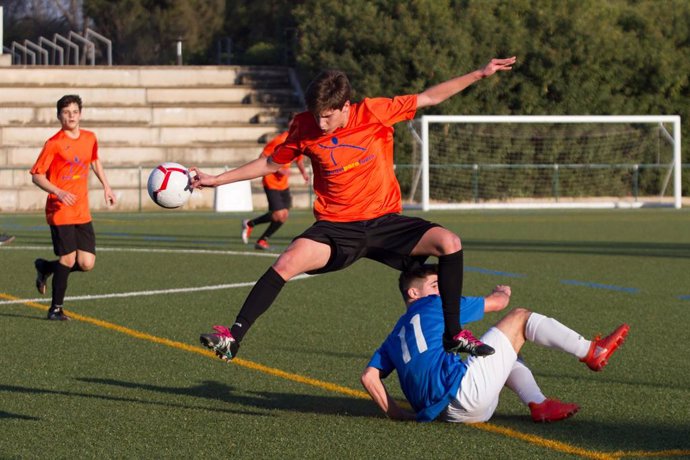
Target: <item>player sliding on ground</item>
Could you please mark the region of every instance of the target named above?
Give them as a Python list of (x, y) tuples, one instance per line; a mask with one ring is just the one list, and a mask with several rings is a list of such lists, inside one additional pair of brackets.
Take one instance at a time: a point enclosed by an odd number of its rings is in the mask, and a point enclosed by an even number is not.
[[(513, 309), (480, 339), (495, 349), (495, 353), (482, 359), (471, 356), (465, 362), (457, 355), (446, 352), (440, 339), (442, 312), (435, 267), (424, 266), (415, 270), (401, 274), (399, 286), (408, 310), (399, 320), (388, 337), (374, 354), (361, 377), (361, 382), (371, 397), (386, 415), (395, 420), (442, 421), (468, 423), (484, 422), (490, 419), (497, 406), (500, 393), (504, 385), (516, 392), (523, 402), (529, 406), (532, 418), (536, 422), (552, 422), (572, 416), (580, 408), (576, 405), (545, 398), (530, 371), (517, 356), (526, 341), (571, 354), (594, 371), (601, 371), (617, 348), (622, 344), (630, 327), (624, 323), (608, 336), (589, 341), (554, 319), (520, 308)], [(397, 372), (401, 388), (415, 413), (403, 410), (389, 394), (382, 380), (394, 370)], [(462, 298), (462, 316), (469, 321), (481, 319), (484, 311), (475, 301), (469, 302)]]
[(193, 187), (216, 186), (271, 174), (303, 154), (311, 159), (316, 197), (314, 212), (317, 222), (296, 238), (257, 282), (244, 303), (232, 327), (215, 326), (217, 332), (200, 335), (201, 342), (223, 359), (232, 359), (237, 353), (241, 340), (257, 318), (269, 308), (287, 281), (303, 273), (313, 274), (331, 272), (345, 268), (363, 256), (402, 271), (432, 255), (439, 258), (439, 289), (443, 307), (444, 330), (440, 332), (445, 350), (457, 353), (465, 352), (478, 356), (491, 355), (493, 349), (477, 340), (469, 331), (460, 329), (458, 299), (462, 293), (463, 257), (461, 241), (457, 235), (437, 224), (418, 218), (403, 216), (400, 188), (394, 173), (393, 152), (393, 126), (400, 121), (413, 119), (417, 110), (439, 104), (476, 82), (497, 72), (510, 70), (517, 59), (512, 58), (493, 59), (482, 68), (431, 87), (420, 93), (389, 98), (366, 98), (360, 102), (350, 102), (351, 87), (346, 75), (339, 71), (323, 71), (308, 85), (305, 97), (308, 111), (297, 115), (292, 124), (286, 141), (270, 156), (254, 160), (236, 169), (214, 176), (190, 167), (196, 174)]

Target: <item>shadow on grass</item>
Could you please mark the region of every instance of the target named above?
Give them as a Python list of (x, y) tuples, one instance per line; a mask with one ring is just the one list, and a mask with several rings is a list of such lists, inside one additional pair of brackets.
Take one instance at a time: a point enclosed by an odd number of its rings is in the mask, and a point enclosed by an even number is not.
[(37, 320), (43, 320), (47, 321), (46, 315), (38, 316), (35, 314), (27, 314), (5, 313), (0, 313), (0, 317), (12, 317), (28, 319)]
[(582, 414), (577, 414), (572, 418), (561, 422), (546, 424), (535, 424), (526, 416), (511, 415), (511, 416), (496, 415), (488, 422), (502, 426), (507, 426), (513, 429), (552, 440), (556, 440), (589, 450), (607, 451), (641, 451), (652, 452), (676, 449), (681, 450), (690, 450), (690, 428), (686, 425), (679, 425), (671, 422), (667, 425), (653, 424), (646, 424), (633, 421), (607, 420), (593, 421)]
[[(137, 404), (155, 406), (166, 408), (171, 408), (210, 411), (212, 413), (219, 413), (267, 416), (268, 414), (255, 411), (237, 410), (222, 408), (212, 404), (208, 406), (180, 404), (172, 402), (148, 401), (136, 396), (130, 398), (126, 397), (120, 397), (107, 394), (87, 393), (64, 390), (56, 390), (41, 388), (33, 388), (21, 386), (5, 385), (0, 385), (0, 393), (4, 392), (16, 394), (45, 395), (53, 395), (103, 400), (133, 404)], [(88, 383), (90, 379), (77, 379)]]
[[(652, 426), (634, 422), (606, 421), (577, 420), (577, 416), (567, 421), (553, 424), (534, 424), (528, 416), (505, 416), (497, 415), (489, 422), (503, 426), (509, 426), (521, 432), (526, 432), (552, 440), (556, 440), (588, 449), (607, 451), (658, 451), (672, 449), (689, 449), (688, 442), (690, 435), (688, 427), (671, 424), (665, 426), (656, 424)], [(217, 402), (247, 406), (247, 412), (240, 410), (234, 412), (249, 414), (255, 409), (278, 410), (306, 413), (344, 416), (382, 418), (380, 413), (372, 401), (363, 399), (335, 396), (324, 396), (267, 391), (256, 391), (238, 390), (226, 384), (215, 381), (205, 381), (197, 385), (186, 387), (175, 387), (128, 382), (119, 380), (91, 378), (79, 378), (82, 382), (119, 387), (133, 390), (137, 392), (145, 391), (180, 396), (212, 400), (217, 408), (222, 411), (224, 407)]]
[(673, 384), (657, 382), (647, 382), (640, 380), (635, 380), (619, 378), (614, 378), (606, 374), (600, 374), (584, 376), (576, 372), (551, 372), (541, 369), (538, 371), (532, 371), (537, 380), (544, 378), (561, 379), (565, 378), (583, 382), (583, 384), (587, 384), (587, 382), (591, 382), (593, 377), (600, 383), (624, 385), (635, 388), (640, 388), (640, 391), (656, 391), (661, 390), (686, 391), (688, 388), (687, 384)]
[(9, 419), (30, 420), (42, 420), (38, 417), (28, 416), (24, 415), (11, 413), (3, 411), (0, 411), (0, 420), (5, 419)]
[(682, 258), (690, 257), (690, 244), (664, 243), (630, 242), (623, 242), (603, 241), (599, 242), (587, 241), (540, 241), (518, 240), (479, 240), (465, 239), (462, 244), (469, 249), (481, 251), (562, 253), (567, 254), (599, 255), (620, 256)]
[[(559, 241), (537, 240), (506, 240), (500, 239), (480, 240), (465, 238), (464, 245), (469, 249), (480, 251), (575, 254), (590, 255), (666, 257), (664, 258), (690, 258), (690, 244), (676, 243), (628, 242), (604, 241)], [(156, 233), (137, 233), (100, 231), (96, 230), (98, 245), (117, 247), (169, 248), (174, 249), (184, 248), (205, 249), (234, 248), (253, 249), (253, 244), (247, 245), (242, 244), (239, 232), (228, 231), (228, 234), (216, 235)], [(22, 244), (45, 244), (49, 249), (50, 239), (47, 227), (41, 229), (42, 235), (26, 234), (16, 235)], [(282, 250), (291, 242), (294, 235), (280, 235), (270, 239), (275, 251)]]
[(213, 400), (216, 404), (220, 402), (243, 405), (254, 409), (281, 410), (320, 414), (357, 416), (355, 417), (369, 417), (379, 415), (372, 401), (348, 397), (320, 396), (309, 394), (300, 394), (264, 391), (256, 391), (236, 390), (227, 384), (214, 381), (205, 381), (198, 385), (187, 387), (171, 387), (130, 382), (109, 379), (87, 378), (78, 378), (82, 382), (121, 387), (141, 391), (141, 390), (166, 394)]

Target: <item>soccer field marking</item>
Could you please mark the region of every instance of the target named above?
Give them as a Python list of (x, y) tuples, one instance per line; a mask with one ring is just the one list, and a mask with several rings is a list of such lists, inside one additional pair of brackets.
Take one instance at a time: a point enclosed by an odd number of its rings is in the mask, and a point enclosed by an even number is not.
[(612, 285), (595, 283), (591, 282), (586, 282), (575, 280), (560, 280), (561, 284), (573, 285), (578, 286), (588, 287), (598, 289), (602, 289), (611, 290), (636, 294), (640, 291), (636, 288), (631, 288)]
[[(271, 253), (251, 251), (242, 251), (195, 249), (155, 248), (130, 248), (108, 247), (99, 247), (98, 252), (132, 252), (136, 253), (189, 254), (225, 255), (242, 256), (268, 257), (275, 258), (280, 255), (277, 253)], [(561, 284), (585, 287), (596, 289), (601, 289), (610, 290), (632, 294), (637, 294), (641, 291), (636, 288), (624, 287), (612, 285), (574, 280), (560, 280)], [(486, 275), (499, 276), (511, 278), (526, 278), (529, 276), (524, 274), (501, 271), (472, 266), (465, 266), (463, 271), (479, 273)], [(50, 249), (46, 246), (15, 246), (2, 247), (0, 250), (41, 250)], [(690, 300), (690, 294), (676, 297), (681, 300)], [(69, 298), (66, 300), (83, 300), (88, 298), (83, 296), (79, 298)], [(219, 285), (218, 289), (224, 289), (226, 285)], [(43, 299), (26, 299), (32, 301), (40, 301)], [(214, 290), (212, 286), (207, 290)], [(0, 302), (0, 305), (4, 303), (9, 302)], [(171, 293), (175, 291), (168, 291)]]
[[(104, 247), (98, 246), (96, 252), (118, 252), (153, 253), (188, 254), (230, 255), (252, 256), (259, 257), (269, 257), (276, 258), (279, 254), (277, 253), (250, 251), (215, 250), (201, 249), (187, 249), (165, 248), (136, 248)], [(1, 250), (52, 250), (52, 246), (24, 246), (13, 245), (9, 246), (3, 246)]]
[[(208, 291), (246, 287), (250, 287), (256, 284), (256, 281), (248, 282), (224, 284), (184, 288), (175, 288), (159, 290), (133, 291), (120, 293), (100, 294), (65, 297), (64, 301), (96, 300), (101, 299), (120, 298), (144, 296), (163, 295), (175, 293), (180, 293)], [(18, 298), (11, 300), (6, 300), (0, 301), (0, 305), (19, 304), (30, 302), (46, 302), (50, 300), (41, 296), (41, 298), (22, 299)], [(301, 274), (291, 279), (290, 282), (313, 277), (314, 275)]]
[(493, 275), (514, 278), (525, 278), (529, 275), (523, 274), (514, 273), (492, 270), (479, 267), (469, 266), (464, 266), (464, 272), (474, 272), (482, 274)]
[[(690, 456), (690, 450), (642, 451), (617, 451), (609, 453), (589, 450), (561, 442), (522, 432), (490, 423), (467, 424), (468, 427), (502, 435), (527, 442), (547, 449), (599, 460), (613, 460), (628, 457)], [(235, 358), (230, 364), (254, 370), (265, 374), (329, 391), (362, 399), (369, 399), (368, 393), (333, 383), (285, 371), (241, 358)], [(142, 340), (197, 354), (217, 361), (218, 359), (212, 351), (185, 343), (156, 336), (113, 323), (88, 316), (68, 311), (72, 319), (117, 332)], [(47, 312), (48, 307), (31, 301), (24, 301), (20, 304)], [(0, 292), (0, 298), (16, 302), (22, 299)]]

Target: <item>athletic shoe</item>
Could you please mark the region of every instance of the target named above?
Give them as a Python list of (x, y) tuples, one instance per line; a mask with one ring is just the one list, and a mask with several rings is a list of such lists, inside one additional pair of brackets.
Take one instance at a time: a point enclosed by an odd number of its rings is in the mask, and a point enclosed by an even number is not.
[(5, 234), (0, 234), (0, 245), (5, 245), (10, 244), (13, 240), (14, 242), (15, 237), (11, 235)]
[(48, 312), (47, 320), (60, 321), (64, 321), (72, 319), (66, 315), (62, 307), (56, 307), (52, 308), (52, 306)]
[(35, 259), (34, 263), (37, 274), (35, 284), (38, 291), (43, 296), (46, 292), (47, 280), (49, 276), (42, 271), (44, 264), (48, 262), (44, 259), (39, 258)]
[(255, 244), (255, 249), (265, 250), (269, 250), (270, 249), (270, 245), (268, 244), (267, 240), (263, 239), (259, 239)]
[(444, 334), (443, 343), (445, 351), (458, 354), (465, 352), (469, 353), (470, 355), (482, 357), (494, 354), (495, 350), (491, 346), (487, 345), (475, 338), (469, 330), (465, 329), (449, 340), (448, 340)]
[(602, 340), (598, 334), (592, 341), (588, 354), (579, 361), (586, 363), (587, 366), (594, 371), (601, 371), (607, 364), (610, 357), (619, 346), (624, 342), (630, 328), (628, 324), (623, 324)]
[(242, 228), (241, 237), (244, 244), (248, 244), (250, 236), (252, 232), (253, 226), (249, 226), (250, 220), (246, 219), (242, 221)]
[(547, 399), (539, 404), (532, 402), (528, 404), (531, 413), (532, 421), (539, 423), (553, 422), (569, 418), (579, 411), (580, 407), (576, 404), (572, 403), (564, 403), (556, 399)]
[(201, 334), (200, 339), (201, 344), (210, 349), (213, 350), (218, 357), (226, 361), (232, 360), (237, 354), (239, 347), (239, 343), (234, 338), (227, 327), (223, 326), (212, 326), (217, 332), (215, 333)]

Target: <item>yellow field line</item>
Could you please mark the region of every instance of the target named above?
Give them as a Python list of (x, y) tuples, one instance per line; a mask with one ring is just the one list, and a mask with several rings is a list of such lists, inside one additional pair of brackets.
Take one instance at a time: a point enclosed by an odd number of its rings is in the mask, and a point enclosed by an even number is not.
[(572, 454), (588, 458), (604, 460), (620, 458), (607, 453), (588, 450), (557, 441), (551, 440), (537, 436), (520, 432), (509, 428), (487, 423), (471, 424), (471, 426), (478, 429), (503, 435), (564, 453)]
[[(561, 452), (599, 460), (614, 460), (623, 457), (644, 457), (685, 456), (690, 455), (690, 450), (644, 451), (619, 451), (607, 453), (588, 450), (557, 441), (551, 440), (534, 435), (524, 433), (508, 428), (489, 423), (470, 424), (468, 426), (485, 431), (503, 435), (549, 449)], [(236, 358), (231, 363), (236, 365), (288, 380), (312, 386), (333, 392), (367, 400), (369, 396), (366, 392), (284, 371), (247, 360)], [(122, 333), (129, 336), (178, 349), (202, 355), (213, 359), (217, 359), (214, 353), (209, 350), (181, 342), (155, 336), (116, 324), (72, 312), (68, 314), (73, 319)], [(23, 305), (42, 310), (47, 311), (49, 307), (27, 300)], [(5, 294), (0, 292), (0, 298), (11, 300), (20, 300), (20, 298)]]

